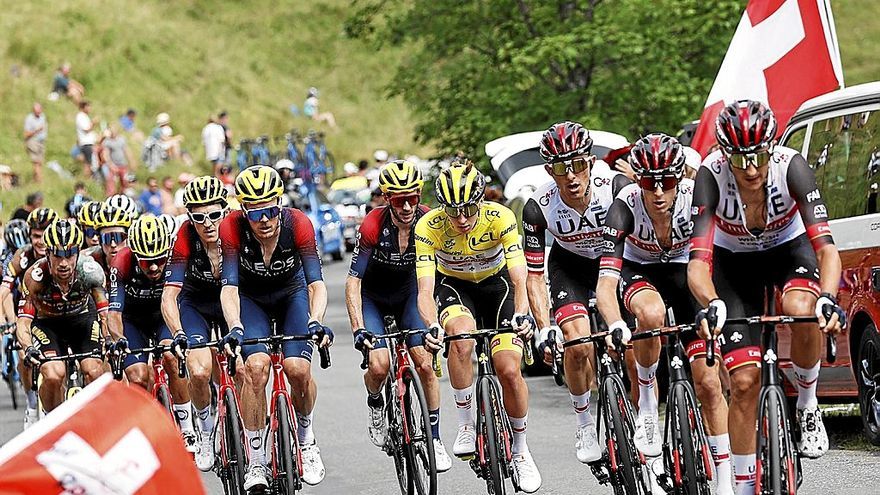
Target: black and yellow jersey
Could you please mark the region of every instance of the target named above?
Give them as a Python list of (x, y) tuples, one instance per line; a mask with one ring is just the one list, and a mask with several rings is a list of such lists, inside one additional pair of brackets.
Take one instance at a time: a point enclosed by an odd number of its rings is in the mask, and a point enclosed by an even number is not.
[(476, 224), (472, 230), (466, 234), (459, 233), (441, 207), (422, 215), (415, 228), (416, 262), (417, 277), (434, 276), (436, 270), (445, 275), (472, 282), (479, 282), (499, 272), (505, 265), (509, 268), (525, 265), (525, 259), (514, 213), (505, 206), (492, 202), (484, 202), (480, 208)]

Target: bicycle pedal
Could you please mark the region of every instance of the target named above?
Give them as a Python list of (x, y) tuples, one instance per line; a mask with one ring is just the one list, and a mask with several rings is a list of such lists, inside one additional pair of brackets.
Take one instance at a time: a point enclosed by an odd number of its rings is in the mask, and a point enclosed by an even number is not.
[(586, 464), (590, 467), (592, 475), (594, 476), (599, 484), (605, 485), (610, 482), (610, 477), (605, 467), (607, 456), (600, 459)]
[(463, 461), (472, 461), (476, 459), (476, 453), (474, 452), (475, 453), (461, 454), (455, 454), (456, 457)]
[(660, 473), (662, 474), (656, 475), (656, 479), (658, 484), (665, 492), (669, 493), (673, 491), (673, 486), (671, 477), (666, 473)]

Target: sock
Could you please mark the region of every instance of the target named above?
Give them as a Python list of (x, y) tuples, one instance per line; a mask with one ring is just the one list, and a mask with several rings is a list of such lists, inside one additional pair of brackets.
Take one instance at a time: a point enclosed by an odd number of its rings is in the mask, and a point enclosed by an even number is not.
[(572, 404), (576, 414), (576, 421), (579, 428), (585, 426), (593, 424), (593, 420), (590, 411), (590, 403), (591, 391), (590, 390), (580, 395), (576, 395), (570, 394)]
[(816, 396), (817, 381), (821, 363), (817, 362), (812, 368), (802, 368), (796, 365), (793, 366), (795, 372), (798, 395), (797, 402), (797, 408), (801, 410), (808, 408), (813, 408), (817, 407), (818, 403)]
[(655, 396), (657, 362), (648, 367), (644, 367), (636, 363), (639, 387), (639, 415), (651, 414), (658, 415), (658, 404), (656, 394)]
[(431, 427), (432, 437), (439, 440), (440, 438), (439, 424), (440, 416), (440, 409), (429, 410), (429, 418)]
[(181, 431), (194, 432), (194, 428), (192, 414), (192, 403), (190, 402), (179, 404), (173, 404), (172, 408), (175, 416), (180, 427)]
[(454, 395), (459, 421), (459, 427), (467, 425), (471, 426), (475, 425), (475, 411), (472, 404), (473, 392), (473, 385), (464, 389), (457, 389), (453, 388)]
[(29, 409), (36, 410), (38, 406), (38, 397), (36, 391), (30, 390), (29, 387), (26, 393), (27, 403), (27, 408)]
[(380, 391), (375, 394), (368, 392), (367, 403), (370, 408), (377, 408), (384, 407), (384, 399)]
[(301, 445), (308, 445), (313, 444), (315, 440), (312, 428), (312, 413), (305, 415), (297, 413), (297, 435)]
[(200, 431), (204, 433), (210, 434), (212, 432), (214, 425), (214, 417), (211, 405), (210, 404), (203, 409), (196, 409), (196, 416)]
[(756, 454), (744, 455), (739, 455), (733, 454), (733, 465), (734, 463), (736, 495), (754, 495), (756, 477)]
[(717, 486), (731, 486), (731, 475), (730, 446), (729, 437), (727, 433), (715, 436), (707, 436), (708, 443), (711, 451), (714, 462), (716, 474)]
[(517, 454), (523, 453), (528, 451), (528, 447), (526, 441), (526, 435), (528, 414), (524, 418), (516, 418), (509, 416), (510, 421), (513, 434), (513, 442), (511, 448), (512, 454), (516, 455)]
[(245, 429), (248, 446), (250, 465), (254, 465), (259, 464), (264, 465), (266, 462), (265, 458), (264, 439), (264, 428), (257, 431), (252, 431)]

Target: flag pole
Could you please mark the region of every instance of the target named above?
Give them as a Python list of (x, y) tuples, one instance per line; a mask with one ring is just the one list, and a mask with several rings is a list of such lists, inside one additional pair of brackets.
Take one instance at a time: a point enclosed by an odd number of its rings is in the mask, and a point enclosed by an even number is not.
[(845, 88), (845, 83), (835, 22), (831, 5), (830, 0), (817, 0), (818, 4), (818, 9), (823, 21), (823, 27), (826, 32), (826, 40), (828, 40), (828, 49), (834, 71), (840, 83), (840, 89)]

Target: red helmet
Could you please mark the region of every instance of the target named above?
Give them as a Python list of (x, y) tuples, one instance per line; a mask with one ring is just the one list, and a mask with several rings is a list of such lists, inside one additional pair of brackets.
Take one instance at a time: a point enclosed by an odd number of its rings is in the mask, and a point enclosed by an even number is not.
[(550, 163), (568, 160), (573, 157), (590, 153), (593, 143), (588, 131), (584, 126), (576, 122), (566, 121), (553, 125), (544, 132), (539, 147), (540, 155), (545, 162)]
[(777, 128), (777, 121), (771, 109), (760, 101), (746, 100), (739, 100), (724, 107), (719, 114), (716, 121), (716, 139), (720, 147), (728, 153), (752, 153), (768, 149), (776, 136)]
[(681, 178), (685, 165), (685, 156), (683, 146), (674, 138), (662, 133), (654, 133), (643, 137), (633, 144), (629, 157), (629, 162), (634, 172), (640, 175), (672, 175)]

